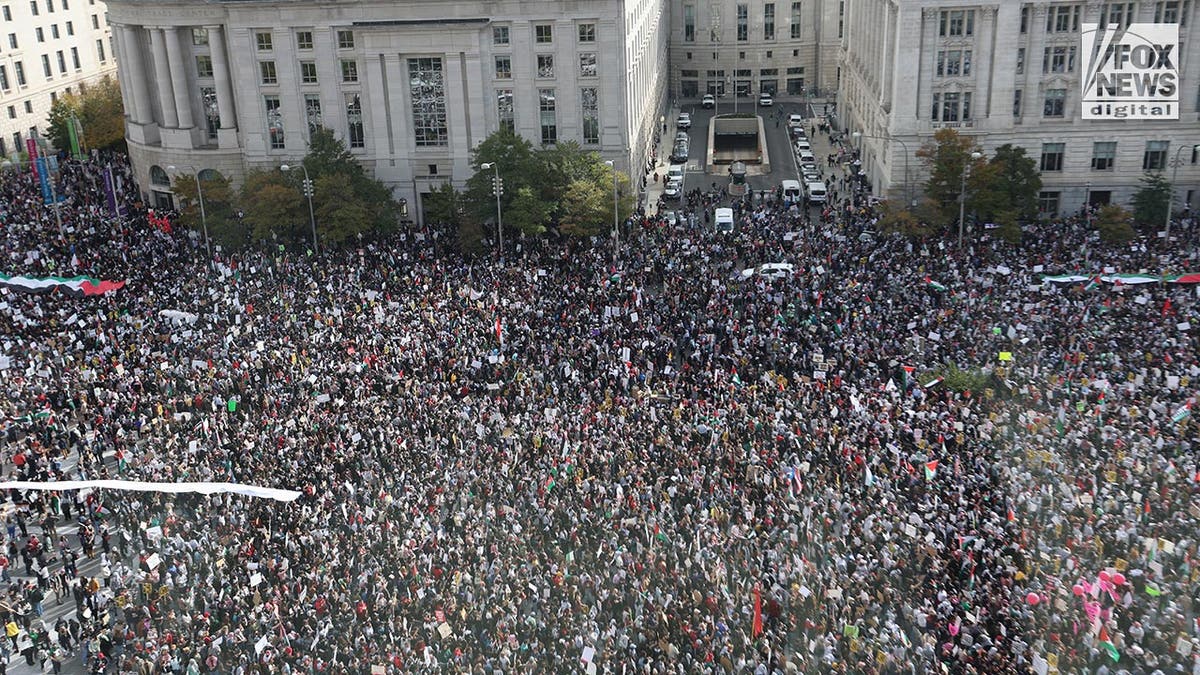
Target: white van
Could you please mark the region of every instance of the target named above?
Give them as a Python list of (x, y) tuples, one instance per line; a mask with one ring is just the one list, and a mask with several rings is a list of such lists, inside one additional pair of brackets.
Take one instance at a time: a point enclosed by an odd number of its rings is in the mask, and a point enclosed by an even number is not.
[(807, 185), (808, 196), (808, 200), (810, 203), (819, 204), (826, 202), (827, 190), (826, 185), (822, 182), (812, 182)]
[(666, 182), (675, 182), (682, 183), (684, 174), (684, 167), (681, 165), (673, 165), (669, 166), (666, 178)]
[(716, 208), (714, 214), (714, 220), (717, 231), (721, 232), (732, 233), (734, 230), (734, 217), (732, 208)]
[(799, 162), (803, 165), (816, 165), (816, 159), (814, 154), (809, 150), (800, 150), (797, 154)]
[(799, 203), (802, 199), (802, 192), (800, 182), (793, 180), (784, 180), (781, 184), (783, 201), (785, 205), (789, 205)]

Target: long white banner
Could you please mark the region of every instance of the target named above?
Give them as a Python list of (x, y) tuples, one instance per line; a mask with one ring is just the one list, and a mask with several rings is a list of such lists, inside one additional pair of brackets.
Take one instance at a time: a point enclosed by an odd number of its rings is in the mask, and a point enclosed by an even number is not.
[(295, 491), (232, 483), (204, 482), (149, 482), (118, 480), (89, 480), (87, 481), (54, 481), (50, 482), (18, 481), (0, 482), (0, 489), (37, 490), (70, 490), (92, 488), (98, 488), (133, 491), (175, 493), (196, 493), (208, 495), (220, 493), (233, 493), (251, 497), (271, 499), (283, 502), (293, 501), (301, 495), (300, 491)]

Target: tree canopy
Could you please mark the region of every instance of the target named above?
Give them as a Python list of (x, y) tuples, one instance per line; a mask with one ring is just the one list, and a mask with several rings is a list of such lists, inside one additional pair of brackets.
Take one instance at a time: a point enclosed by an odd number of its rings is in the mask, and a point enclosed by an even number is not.
[(1134, 220), (1140, 225), (1147, 228), (1156, 228), (1165, 223), (1170, 202), (1171, 184), (1162, 173), (1147, 173), (1141, 179), (1141, 186), (1134, 194), (1131, 200)]
[(171, 188), (181, 203), (179, 222), (184, 226), (203, 233), (206, 222), (208, 234), (213, 243), (229, 250), (239, 250), (247, 244), (248, 230), (237, 214), (237, 196), (228, 178), (214, 172), (199, 181), (203, 199), (203, 221), (195, 176), (188, 174), (176, 175)]
[(105, 76), (81, 93), (64, 94), (52, 105), (47, 119), (48, 127), (47, 135), (57, 149), (67, 151), (72, 150), (69, 127), (72, 117), (77, 118), (81, 132), (78, 139), (81, 149), (85, 151), (92, 148), (109, 148), (124, 143), (124, 112), (119, 85), (113, 77)]

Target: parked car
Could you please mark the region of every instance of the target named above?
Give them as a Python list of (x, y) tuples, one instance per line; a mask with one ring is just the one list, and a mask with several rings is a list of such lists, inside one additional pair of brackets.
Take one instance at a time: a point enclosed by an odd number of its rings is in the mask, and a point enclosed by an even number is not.
[(771, 93), (767, 92), (762, 92), (760, 95), (758, 105), (765, 107), (773, 106), (773, 97)]
[(684, 173), (684, 167), (679, 165), (673, 165), (668, 167), (667, 178), (667, 182), (682, 182)]
[(756, 274), (769, 279), (778, 279), (788, 277), (794, 275), (794, 266), (789, 263), (779, 262), (777, 263), (767, 263), (754, 268), (749, 268), (742, 270), (741, 275), (743, 279), (748, 279)]
[(812, 150), (811, 145), (807, 139), (799, 139), (794, 144), (796, 153), (799, 153), (805, 151), (811, 152)]
[(803, 126), (803, 117), (798, 114), (789, 114), (788, 125), (789, 129), (799, 128)]
[(679, 200), (682, 193), (682, 188), (681, 184), (673, 183), (668, 183), (663, 194), (664, 199), (671, 200)]
[(805, 183), (818, 182), (821, 180), (820, 174), (815, 166), (811, 165), (801, 165), (801, 172)]
[(675, 142), (689, 142), (689, 136), (687, 131), (680, 130), (676, 133)]
[(802, 165), (806, 164), (816, 166), (816, 159), (814, 155), (811, 151), (800, 151), (797, 155), (798, 160)]
[(669, 159), (673, 162), (678, 162), (683, 163), (688, 161), (689, 155), (689, 147), (687, 142), (676, 142)]
[(677, 128), (682, 129), (690, 129), (691, 125), (691, 118), (689, 113), (684, 112), (679, 114), (676, 123)]
[(710, 93), (703, 96), (702, 101), (702, 107), (708, 109), (715, 108), (715, 96)]

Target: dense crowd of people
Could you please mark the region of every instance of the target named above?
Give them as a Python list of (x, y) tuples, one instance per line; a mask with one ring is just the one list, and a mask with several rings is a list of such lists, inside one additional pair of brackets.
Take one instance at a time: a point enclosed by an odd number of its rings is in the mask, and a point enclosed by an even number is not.
[[(716, 233), (697, 219), (636, 218), (614, 264), (606, 247), (577, 242), (517, 242), (501, 263), (459, 258), (451, 234), (430, 226), (313, 257), (271, 249), (206, 258), (195, 234), (148, 225), (119, 156), (64, 164), (63, 240), (28, 174), (3, 177), (3, 274), (127, 280), (125, 287), (95, 298), (0, 291), (1, 456), (7, 478), (239, 482), (304, 491), (290, 504), (246, 497), (76, 491), (10, 491), (6, 504), (2, 657), (56, 668), (73, 658), (95, 672), (168, 673), (911, 673), (1199, 673), (1196, 423), (1190, 418), (1198, 364), (1196, 288), (1181, 284), (1043, 283), (1042, 274), (1197, 270), (1194, 223), (1182, 222), (1170, 247), (1153, 238), (1107, 247), (1076, 217), (1029, 225), (1019, 247), (974, 232), (968, 246), (876, 236), (871, 208), (849, 206), (852, 181), (825, 212), (746, 203), (733, 234)], [(113, 219), (97, 177), (111, 165), (124, 178), (127, 218)], [(777, 278), (743, 271), (770, 262), (792, 262), (795, 273)], [(52, 627), (40, 619), (52, 599), (76, 606)], [(844, 155), (835, 148), (824, 170), (834, 176)]]

